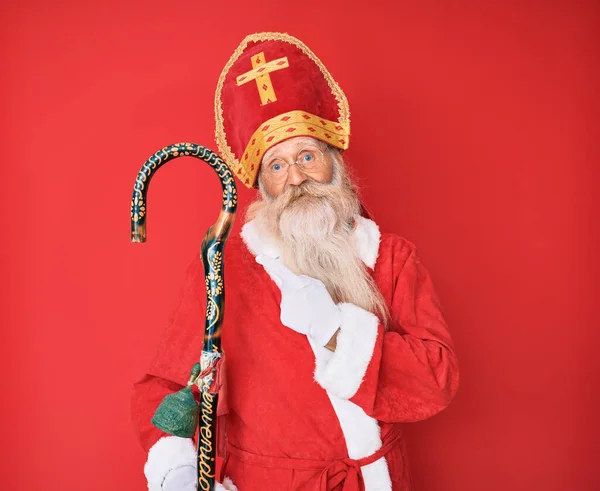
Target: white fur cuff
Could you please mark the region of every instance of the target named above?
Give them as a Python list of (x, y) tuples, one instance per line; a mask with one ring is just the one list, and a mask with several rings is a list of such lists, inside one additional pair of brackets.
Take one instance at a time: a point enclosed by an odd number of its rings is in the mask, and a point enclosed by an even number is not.
[(329, 361), (321, 360), (317, 356), (317, 364), (315, 372), (315, 380), (325, 389), (343, 399), (349, 399), (355, 394), (362, 382), (373, 353), (378, 330), (378, 320), (375, 315), (355, 305), (348, 303), (339, 304), (342, 315), (342, 320), (339, 333), (337, 337), (337, 346)]
[(196, 459), (197, 451), (191, 439), (174, 436), (168, 436), (160, 439), (149, 449), (147, 462), (144, 467), (144, 473), (147, 479), (149, 491), (162, 491), (162, 484), (167, 474), (174, 469), (185, 466), (192, 466), (196, 469)]

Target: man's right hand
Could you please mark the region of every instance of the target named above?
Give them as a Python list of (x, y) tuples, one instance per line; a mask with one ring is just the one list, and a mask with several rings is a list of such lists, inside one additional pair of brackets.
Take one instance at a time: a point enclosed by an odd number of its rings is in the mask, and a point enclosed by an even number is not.
[(258, 255), (255, 261), (263, 266), (265, 270), (281, 290), (281, 301), (280, 305), (281, 311), (280, 319), (283, 325), (301, 334), (308, 335), (320, 346), (326, 346), (333, 342), (332, 338), (340, 327), (341, 319), (341, 313), (339, 308), (334, 302), (325, 286), (320, 280), (304, 275), (296, 275), (278, 260), (265, 255)]

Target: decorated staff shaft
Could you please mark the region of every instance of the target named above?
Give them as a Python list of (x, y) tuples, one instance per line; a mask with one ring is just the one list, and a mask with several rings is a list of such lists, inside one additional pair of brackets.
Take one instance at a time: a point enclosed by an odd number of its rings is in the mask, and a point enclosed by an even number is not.
[[(193, 143), (180, 143), (165, 147), (154, 154), (144, 163), (135, 181), (131, 206), (131, 242), (146, 242), (147, 193), (149, 184), (155, 172), (168, 161), (183, 156), (192, 156), (205, 161), (215, 170), (220, 179), (222, 188), (222, 208), (216, 222), (207, 230), (201, 245), (201, 252), (204, 268), (207, 299), (204, 335), (204, 344), (199, 363), (194, 365), (188, 386), (180, 392), (167, 396), (156, 411), (152, 422), (163, 431), (178, 436), (190, 438), (198, 431), (197, 485), (200, 491), (213, 491), (215, 486), (216, 429), (218, 389), (215, 384), (218, 373), (217, 368), (221, 360), (221, 331), (225, 301), (223, 253), (224, 246), (233, 224), (237, 205), (237, 192), (233, 175), (223, 160), (215, 152)], [(197, 385), (200, 391), (200, 410), (191, 391), (191, 385)]]

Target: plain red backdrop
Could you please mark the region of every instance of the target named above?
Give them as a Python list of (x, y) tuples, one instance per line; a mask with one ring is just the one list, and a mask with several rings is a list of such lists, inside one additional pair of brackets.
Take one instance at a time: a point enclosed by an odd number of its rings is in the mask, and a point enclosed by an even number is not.
[[(599, 3), (589, 1), (436, 1), (304, 2), (190, 1), (2, 2), (1, 94), (2, 368), (2, 490), (144, 490), (144, 454), (132, 434), (129, 412), (130, 386), (146, 369), (178, 293), (184, 270), (219, 209), (219, 185), (209, 166), (183, 158), (161, 170), (150, 191), (148, 244), (129, 244), (129, 202), (134, 178), (144, 160), (162, 145), (188, 140), (214, 148), (213, 91), (220, 71), (245, 34), (267, 30), (287, 31), (305, 41), (325, 63), (350, 99), (353, 135), (348, 157), (362, 187), (364, 199), (383, 230), (401, 234), (418, 245), (444, 305), (461, 364), (462, 384), (454, 403), (435, 419), (412, 425), (409, 432), (415, 491), (600, 490), (598, 312), (598, 238), (592, 213), (598, 183)], [(243, 206), (253, 194), (240, 188)]]

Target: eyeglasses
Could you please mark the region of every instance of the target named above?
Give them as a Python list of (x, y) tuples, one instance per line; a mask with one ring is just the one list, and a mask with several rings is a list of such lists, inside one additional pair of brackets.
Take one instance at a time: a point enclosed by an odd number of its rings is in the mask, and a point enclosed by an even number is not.
[(284, 181), (287, 177), (291, 165), (297, 165), (304, 173), (311, 173), (319, 171), (324, 167), (325, 161), (325, 155), (323, 151), (317, 147), (313, 146), (308, 146), (301, 149), (298, 153), (295, 160), (291, 163), (286, 162), (284, 159), (277, 157), (262, 164), (262, 171), (267, 179), (272, 182), (277, 182)]

